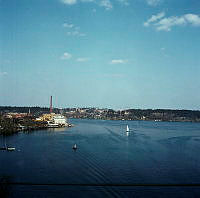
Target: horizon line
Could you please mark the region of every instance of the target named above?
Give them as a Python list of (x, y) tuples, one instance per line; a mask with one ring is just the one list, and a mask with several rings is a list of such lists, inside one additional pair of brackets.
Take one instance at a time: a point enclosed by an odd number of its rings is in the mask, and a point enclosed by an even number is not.
[[(132, 109), (137, 110), (173, 110), (186, 111), (184, 110), (189, 111), (200, 111), (200, 110), (194, 109), (182, 109), (166, 108), (127, 108), (121, 109), (123, 108), (117, 109), (113, 108), (101, 107), (63, 107), (61, 108), (57, 107), (53, 107), (53, 109), (68, 109), (66, 108), (75, 109), (91, 108), (102, 109), (109, 109), (117, 111), (132, 110)], [(5, 105), (2, 106), (2, 104), (0, 107), (8, 107), (15, 108), (13, 107), (26, 108), (33, 108), (37, 107), (42, 108), (46, 108), (50, 109), (49, 107), (43, 106), (44, 107), (40, 106), (15, 106), (9, 105), (11, 106)]]

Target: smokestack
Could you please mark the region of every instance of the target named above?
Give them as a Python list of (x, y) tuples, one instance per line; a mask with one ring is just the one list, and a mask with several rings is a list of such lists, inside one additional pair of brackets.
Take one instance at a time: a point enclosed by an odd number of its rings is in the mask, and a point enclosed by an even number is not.
[(52, 95), (50, 98), (50, 113), (52, 113)]

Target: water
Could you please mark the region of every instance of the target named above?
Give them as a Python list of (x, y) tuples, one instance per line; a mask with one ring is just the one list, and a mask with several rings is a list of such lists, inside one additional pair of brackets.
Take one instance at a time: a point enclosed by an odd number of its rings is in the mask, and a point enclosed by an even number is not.
[[(16, 147), (16, 151), (12, 152), (0, 151), (0, 177), (8, 178), (11, 182), (56, 183), (105, 183), (119, 183), (123, 184), (138, 183), (200, 183), (200, 123), (151, 122), (139, 121), (114, 121), (92, 120), (82, 120), (74, 119), (70, 122), (76, 125), (75, 127), (64, 129), (53, 129), (37, 131), (30, 133), (22, 133), (7, 137), (6, 140), (8, 145)], [(33, 186), (19, 185), (19, 186), (9, 186), (9, 197), (170, 197), (185, 197), (198, 196), (200, 193), (200, 189), (196, 187), (111, 187), (101, 186), (97, 187), (91, 186)], [(126, 131), (127, 123), (131, 131), (127, 137)], [(72, 146), (76, 143), (78, 147), (77, 151), (73, 151)], [(3, 145), (4, 140), (0, 136), (0, 144)]]

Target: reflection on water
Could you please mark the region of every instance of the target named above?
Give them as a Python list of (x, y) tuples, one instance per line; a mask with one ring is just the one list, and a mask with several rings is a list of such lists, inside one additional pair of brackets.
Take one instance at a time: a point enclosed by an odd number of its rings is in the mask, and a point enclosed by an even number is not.
[[(4, 151), (0, 151), (0, 177), (8, 177), (14, 182), (56, 183), (185, 183), (200, 183), (200, 157), (198, 153), (200, 149), (200, 124), (194, 123), (147, 122), (141, 121), (113, 121), (91, 120), (70, 120), (76, 127), (68, 128), (57, 128), (10, 136), (6, 140), (9, 145), (16, 147), (16, 152), (9, 153)], [(163, 198), (172, 194), (176, 197), (186, 197), (197, 194), (200, 192), (197, 188), (190, 189), (186, 188), (166, 188), (122, 187), (72, 187), (68, 188), (59, 186), (53, 187), (12, 186), (13, 197), (42, 197), (48, 196), (55, 197), (80, 197), (84, 195), (86, 197), (139, 197), (143, 196), (154, 197), (159, 197), (161, 193)], [(77, 143), (78, 148), (76, 152), (73, 151), (72, 146)], [(131, 132), (126, 133), (126, 128), (127, 124), (131, 128)], [(1, 136), (0, 143), (4, 144)], [(33, 192), (38, 191), (37, 196)]]

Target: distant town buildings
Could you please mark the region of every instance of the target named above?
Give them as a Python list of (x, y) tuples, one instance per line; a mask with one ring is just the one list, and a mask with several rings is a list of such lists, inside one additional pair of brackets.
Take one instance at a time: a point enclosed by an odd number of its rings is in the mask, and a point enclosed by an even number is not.
[(41, 123), (50, 127), (54, 127), (58, 126), (61, 127), (65, 126), (69, 126), (67, 119), (73, 118), (88, 119), (93, 119), (116, 120), (132, 120), (155, 121), (167, 121), (196, 122), (200, 122), (200, 111), (196, 110), (197, 111), (191, 110), (183, 110), (161, 109), (134, 109), (116, 110), (105, 108), (83, 107), (85, 108), (53, 108), (52, 95), (50, 98), (50, 108), (44, 107), (14, 107), (6, 106), (8, 107), (0, 106), (0, 114), (1, 118), (6, 118), (21, 121), (28, 119), (38, 124)]
[(28, 113), (22, 113), (8, 112), (10, 113), (6, 113), (5, 116), (7, 118), (23, 118), (31, 115)]

